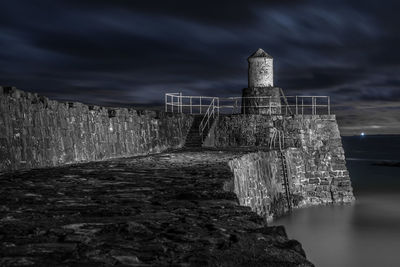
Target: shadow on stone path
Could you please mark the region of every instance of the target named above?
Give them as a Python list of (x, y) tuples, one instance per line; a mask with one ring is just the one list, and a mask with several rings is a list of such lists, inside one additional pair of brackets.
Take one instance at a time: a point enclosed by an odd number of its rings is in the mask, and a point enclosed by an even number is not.
[(305, 258), (301, 245), (296, 241), (288, 239), (282, 227), (266, 227), (262, 219), (248, 208), (239, 206), (235, 194), (223, 190), (223, 184), (233, 178), (227, 162), (240, 152), (198, 151), (176, 151), (143, 157), (126, 158), (61, 167), (0, 174), (0, 266), (213, 266), (313, 266)]

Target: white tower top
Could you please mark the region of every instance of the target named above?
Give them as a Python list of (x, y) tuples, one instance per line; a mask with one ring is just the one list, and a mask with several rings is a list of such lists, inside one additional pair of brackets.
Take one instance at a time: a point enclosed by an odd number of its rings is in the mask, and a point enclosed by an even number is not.
[(248, 88), (257, 87), (273, 87), (273, 58), (264, 51), (264, 50), (260, 48), (248, 58)]

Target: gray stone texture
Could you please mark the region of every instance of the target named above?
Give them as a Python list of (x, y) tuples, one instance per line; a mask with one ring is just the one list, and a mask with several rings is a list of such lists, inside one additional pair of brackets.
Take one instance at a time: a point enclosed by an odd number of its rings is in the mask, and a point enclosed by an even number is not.
[(333, 203), (351, 203), (354, 199), (350, 179), (347, 169), (339, 131), (334, 114), (321, 116), (315, 115), (283, 117), (279, 116), (247, 115), (231, 115), (229, 116), (221, 116), (211, 130), (206, 143), (220, 148), (233, 147), (246, 147), (264, 151), (246, 155), (230, 163), (235, 175), (235, 181), (231, 188), (238, 196), (240, 203), (250, 207), (255, 211), (268, 219), (281, 215), (288, 210), (283, 194), (284, 194), (282, 168), (282, 160), (278, 152), (277, 144), (271, 144), (274, 131), (282, 131), (284, 135), (284, 144), (283, 151), (285, 155), (292, 198), (292, 202), (295, 208), (313, 205)]
[[(234, 174), (233, 182), (226, 188), (232, 191), (237, 195), (240, 205), (251, 207), (253, 211), (262, 216), (268, 221), (271, 221), (276, 214), (283, 214), (285, 206), (284, 199), (282, 195), (284, 188), (282, 188), (281, 163), (278, 157), (277, 151), (272, 151), (268, 152), (259, 152), (246, 154), (239, 158), (233, 159), (229, 162), (230, 167)], [(283, 211), (275, 211), (280, 208)]]
[(242, 100), (242, 114), (261, 114), (268, 115), (281, 113), (280, 89), (273, 86), (273, 58), (260, 48), (248, 58), (248, 88), (244, 88), (242, 92), (243, 99)]
[(273, 58), (260, 48), (253, 54), (248, 58), (248, 87), (273, 87)]
[(124, 108), (109, 108), (85, 105), (77, 102), (69, 103), (61, 103), (36, 94), (21, 91), (13, 87), (0, 87), (0, 171), (4, 171), (51, 166), (56, 166), (68, 163), (99, 160), (158, 152), (171, 148), (181, 147), (193, 120), (190, 116), (182, 114), (166, 114), (161, 112), (145, 111), (140, 111)]
[(224, 184), (232, 180), (232, 173), (227, 162), (239, 154), (228, 151), (177, 151), (141, 157), (122, 158), (105, 161), (26, 171), (20, 171), (0, 174), (0, 266), (227, 266), (314, 266), (306, 258), (300, 243), (288, 238), (283, 227), (268, 227), (263, 219), (247, 207), (239, 205), (236, 195), (224, 190)]
[(242, 92), (242, 109), (241, 114), (255, 114), (272, 115), (281, 114), (280, 88), (276, 87), (252, 87), (250, 88), (244, 88)]

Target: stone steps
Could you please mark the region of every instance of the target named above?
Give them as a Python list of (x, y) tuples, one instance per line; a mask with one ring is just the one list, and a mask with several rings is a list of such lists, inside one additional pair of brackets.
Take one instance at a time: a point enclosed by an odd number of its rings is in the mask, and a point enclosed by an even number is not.
[(190, 129), (186, 137), (186, 139), (184, 147), (189, 148), (197, 147), (201, 147), (203, 142), (202, 138), (199, 134), (199, 127), (204, 116), (205, 115), (195, 115), (194, 118), (194, 120)]

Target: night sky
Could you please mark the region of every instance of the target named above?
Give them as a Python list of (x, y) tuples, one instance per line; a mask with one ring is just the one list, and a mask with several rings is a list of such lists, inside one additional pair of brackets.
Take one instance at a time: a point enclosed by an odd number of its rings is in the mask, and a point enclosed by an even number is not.
[(36, 92), (58, 100), (68, 100), (112, 106), (138, 104), (156, 105), (163, 102), (165, 92), (182, 92), (187, 95), (238, 96), (247, 84), (247, 57), (260, 47), (274, 57), (275, 85), (283, 88), (287, 95), (330, 95), (340, 124), (342, 134), (375, 134), (400, 133), (400, 14), (400, 1), (396, 0), (258, 1), (132, 1), (113, 0), (32, 1), (0, 1), (0, 84), (15, 86), (22, 90)]

